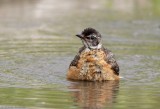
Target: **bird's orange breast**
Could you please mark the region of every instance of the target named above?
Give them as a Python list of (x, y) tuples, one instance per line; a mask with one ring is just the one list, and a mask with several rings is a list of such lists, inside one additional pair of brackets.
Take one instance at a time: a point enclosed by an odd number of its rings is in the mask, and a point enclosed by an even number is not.
[(80, 55), (80, 60), (79, 58), (77, 66), (70, 66), (68, 71), (67, 76), (68, 79), (77, 80), (82, 80), (95, 81), (112, 80), (118, 80), (119, 78), (118, 76), (113, 73), (115, 72), (111, 69), (111, 65), (109, 64), (105, 61), (106, 57), (106, 53), (105, 55), (104, 51), (100, 50), (91, 50), (89, 51), (83, 51)]

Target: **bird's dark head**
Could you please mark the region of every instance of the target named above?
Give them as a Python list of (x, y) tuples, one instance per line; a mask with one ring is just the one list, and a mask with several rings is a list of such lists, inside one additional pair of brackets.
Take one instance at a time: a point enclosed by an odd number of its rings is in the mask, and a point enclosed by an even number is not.
[(83, 30), (81, 34), (77, 34), (76, 36), (78, 36), (82, 41), (85, 47), (91, 49), (97, 49), (101, 48), (101, 34), (96, 30), (92, 28), (87, 28)]

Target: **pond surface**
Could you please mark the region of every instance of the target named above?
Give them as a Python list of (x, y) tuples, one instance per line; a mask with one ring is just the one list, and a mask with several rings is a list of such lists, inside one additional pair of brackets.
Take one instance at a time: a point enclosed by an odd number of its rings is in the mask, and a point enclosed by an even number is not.
[[(98, 2), (95, 0), (66, 0), (1, 0), (0, 3), (0, 108), (6, 108), (11, 109), (15, 108), (19, 109), (32, 108), (39, 109), (44, 108), (65, 109), (106, 109), (127, 109), (131, 108), (140, 109), (158, 109), (160, 106), (160, 27), (160, 0), (102, 0)], [(82, 45), (81, 41), (74, 35), (80, 32), (87, 27), (92, 27), (97, 29), (103, 35), (103, 44), (115, 54), (120, 67), (120, 76), (123, 77), (119, 82), (110, 81), (101, 83), (102, 82), (73, 82), (66, 80), (66, 73), (70, 63)]]

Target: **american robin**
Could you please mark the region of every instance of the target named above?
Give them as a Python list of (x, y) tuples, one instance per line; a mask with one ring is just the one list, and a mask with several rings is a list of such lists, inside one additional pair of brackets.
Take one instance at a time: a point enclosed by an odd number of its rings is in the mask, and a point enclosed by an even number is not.
[(103, 47), (101, 41), (101, 34), (96, 30), (92, 28), (87, 28), (80, 34), (75, 35), (81, 39), (84, 46), (80, 48), (78, 53), (73, 60), (70, 65), (67, 74), (67, 78), (71, 80), (81, 80), (92, 81), (96, 81), (115, 80), (119, 80), (119, 67), (112, 52), (109, 50)]

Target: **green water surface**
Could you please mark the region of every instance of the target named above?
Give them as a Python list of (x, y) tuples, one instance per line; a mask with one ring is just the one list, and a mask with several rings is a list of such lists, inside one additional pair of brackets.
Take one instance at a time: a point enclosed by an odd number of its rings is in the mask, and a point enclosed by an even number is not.
[[(160, 19), (160, 0), (98, 0), (45, 0), (1, 0), (0, 3), (0, 108), (14, 109), (12, 108), (21, 109), (27, 108), (32, 109), (101, 109), (159, 109), (160, 105)], [(116, 55), (117, 61), (120, 67), (120, 76), (123, 78), (118, 82), (111, 81), (100, 83), (102, 82), (73, 82), (66, 80), (66, 73), (70, 63), (82, 45), (81, 41), (74, 36), (87, 27), (92, 27), (98, 30), (102, 35), (103, 45), (110, 50)]]

